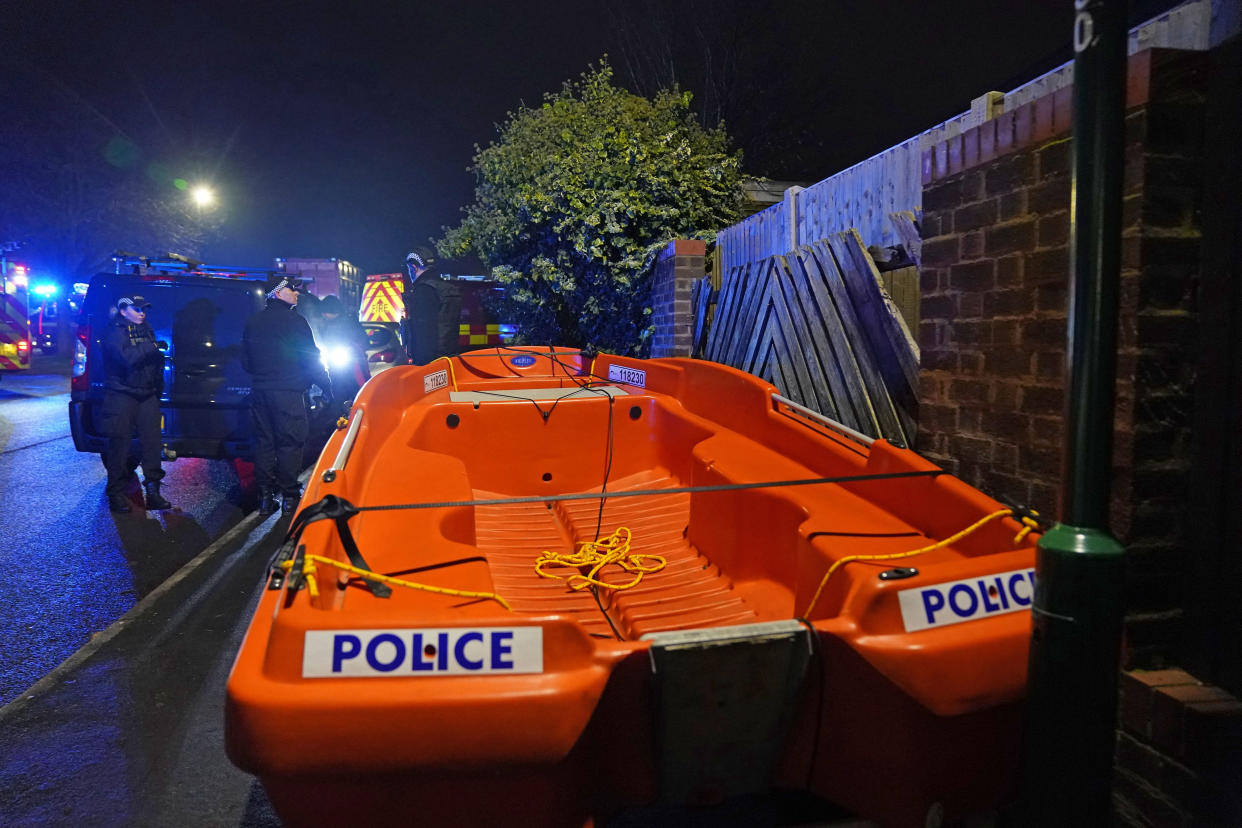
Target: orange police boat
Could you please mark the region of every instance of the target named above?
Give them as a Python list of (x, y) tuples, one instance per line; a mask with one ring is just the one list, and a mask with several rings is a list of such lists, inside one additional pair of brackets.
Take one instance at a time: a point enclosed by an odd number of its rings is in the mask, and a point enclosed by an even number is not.
[(243, 643), (228, 683), (226, 729), (231, 760), (258, 776), (286, 824), (598, 824), (643, 805), (706, 803), (774, 787), (809, 791), (863, 817), (903, 826), (995, 808), (1007, 794), (1016, 762), (1030, 625), (1034, 554), (1031, 517), (1005, 507), (906, 449), (865, 437), (779, 396), (774, 386), (724, 365), (685, 359), (640, 360), (546, 348), (495, 348), (385, 372), (368, 383), (322, 454)]

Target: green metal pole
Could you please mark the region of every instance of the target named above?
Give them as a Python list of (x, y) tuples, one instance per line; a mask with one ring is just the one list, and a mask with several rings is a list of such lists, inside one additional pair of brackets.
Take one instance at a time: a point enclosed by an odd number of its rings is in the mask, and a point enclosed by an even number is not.
[(1111, 823), (1111, 786), (1122, 619), (1123, 546), (1107, 531), (1111, 483), (1120, 265), (1127, 29), (1125, 0), (1074, 0), (1074, 94), (1070, 249), (1071, 261), (1061, 522), (1041, 539), (1037, 553), (1022, 779), (1022, 822), (1039, 827), (1105, 826)]

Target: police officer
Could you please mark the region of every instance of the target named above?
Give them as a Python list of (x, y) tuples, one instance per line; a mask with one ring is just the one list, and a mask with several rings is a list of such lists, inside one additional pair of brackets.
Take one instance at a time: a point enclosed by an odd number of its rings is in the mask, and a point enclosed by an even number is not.
[(136, 430), (139, 439), (147, 509), (159, 510), (172, 508), (172, 504), (160, 495), (160, 482), (164, 476), (161, 462), (160, 397), (163, 387), (164, 356), (157, 346), (152, 328), (146, 321), (146, 314), (151, 305), (141, 295), (131, 295), (118, 298), (116, 315), (110, 321), (102, 337), (105, 387), (101, 412), (101, 432), (109, 436), (103, 459), (107, 472), (106, 494), (111, 512), (128, 513), (133, 509), (123, 493), (131, 472), (128, 460), (131, 438)]
[(370, 377), (370, 369), (366, 355), (369, 339), (364, 329), (353, 315), (345, 313), (345, 307), (338, 297), (330, 294), (322, 298), (319, 305), (320, 327), (317, 338), (325, 354), (334, 396), (343, 401), (351, 400)]
[(407, 278), (404, 285), (404, 301), (406, 312), (406, 349), (411, 362), (416, 365), (426, 364), (442, 354), (440, 327), (441, 307), (440, 284), (443, 280), (435, 267), (435, 260), (432, 251), (425, 247), (418, 247), (411, 251), (406, 258)]
[[(297, 479), (308, 434), (308, 420), (304, 392), (316, 385), (322, 390), (325, 404), (331, 400), (331, 388), (307, 320), (293, 311), (298, 302), (299, 279), (283, 274), (275, 274), (267, 279), (265, 286), (266, 304), (264, 309), (247, 320), (243, 333), (242, 362), (244, 369), (252, 375), (251, 415), (256, 477), (260, 491), (260, 513), (266, 515), (280, 510), (286, 514), (295, 509), (301, 493)], [(283, 498), (279, 507), (276, 500), (277, 491)]]

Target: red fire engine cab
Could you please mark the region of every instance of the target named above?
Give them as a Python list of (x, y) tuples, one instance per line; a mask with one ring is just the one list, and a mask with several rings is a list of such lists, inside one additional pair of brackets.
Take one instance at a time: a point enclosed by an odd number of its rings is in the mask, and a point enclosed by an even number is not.
[(10, 263), (0, 254), (0, 377), (5, 373), (30, 369), (31, 345), (29, 314), (29, 275), (25, 265)]

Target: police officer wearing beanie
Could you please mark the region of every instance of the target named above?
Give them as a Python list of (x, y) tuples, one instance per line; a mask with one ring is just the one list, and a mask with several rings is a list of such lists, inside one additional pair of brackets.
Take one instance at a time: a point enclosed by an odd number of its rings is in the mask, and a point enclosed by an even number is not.
[(123, 491), (131, 473), (127, 460), (132, 436), (136, 432), (139, 439), (147, 509), (169, 509), (173, 505), (160, 495), (160, 482), (164, 476), (161, 462), (162, 446), (160, 430), (160, 396), (163, 389), (164, 356), (157, 346), (153, 330), (146, 320), (146, 313), (151, 306), (141, 295), (122, 296), (117, 302), (117, 312), (107, 326), (102, 338), (103, 364), (105, 377), (100, 429), (109, 438), (102, 457), (107, 473), (106, 495), (112, 512), (127, 513), (133, 510)]
[[(251, 376), (251, 416), (256, 478), (260, 491), (260, 512), (266, 515), (281, 509), (285, 514), (295, 509), (301, 494), (297, 476), (301, 469), (304, 445), (308, 435), (308, 417), (303, 394), (314, 384), (324, 391), (325, 402), (330, 401), (331, 387), (307, 320), (293, 311), (298, 301), (299, 280), (284, 274), (275, 274), (265, 282), (266, 305), (264, 309), (247, 320), (243, 334), (242, 365)], [(281, 506), (276, 505), (277, 492), (282, 496)]]

